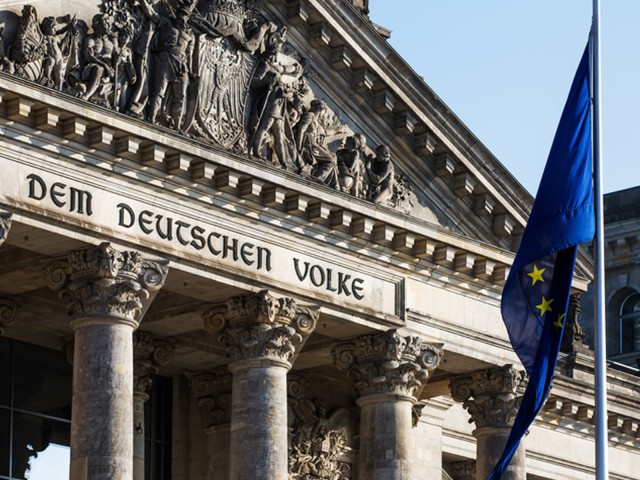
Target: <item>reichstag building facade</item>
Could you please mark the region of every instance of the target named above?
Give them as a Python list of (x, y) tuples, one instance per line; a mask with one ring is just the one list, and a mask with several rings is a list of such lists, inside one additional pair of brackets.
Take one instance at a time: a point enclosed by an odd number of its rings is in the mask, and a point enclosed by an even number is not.
[[(366, 0), (58, 0), (36, 1), (9, 0), (0, 6), (0, 479), (61, 480), (365, 480), (484, 479), (500, 454), (527, 381), (499, 316), (501, 292), (530, 209), (531, 196), (388, 44), (385, 30), (369, 21)], [(594, 365), (580, 326), (580, 299), (591, 279), (592, 260), (580, 253), (566, 336), (551, 396), (515, 456), (504, 479), (594, 479)], [(632, 368), (608, 372), (611, 479), (640, 479), (639, 380)]]

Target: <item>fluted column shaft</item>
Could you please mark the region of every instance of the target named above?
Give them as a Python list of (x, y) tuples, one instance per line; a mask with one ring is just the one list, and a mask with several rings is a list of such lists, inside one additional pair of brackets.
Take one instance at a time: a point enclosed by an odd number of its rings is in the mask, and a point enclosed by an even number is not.
[(74, 333), (70, 480), (132, 480), (133, 474), (133, 332), (139, 323), (141, 312), (148, 303), (151, 293), (160, 288), (166, 275), (166, 268), (156, 262), (145, 261), (137, 252), (118, 252), (106, 243), (95, 248), (70, 252), (67, 257), (55, 260), (46, 269), (49, 285), (70, 300), (71, 327)]
[(359, 479), (364, 480), (418, 480), (420, 473), (412, 471), (411, 453), (413, 449), (411, 432), (412, 424), (412, 408), (429, 377), (429, 373), (439, 365), (442, 355), (439, 346), (424, 343), (416, 336), (402, 336), (393, 330), (385, 333), (360, 337), (354, 341), (337, 344), (333, 350), (334, 360), (338, 368), (345, 369), (354, 380), (356, 390), (359, 396), (357, 402), (360, 408)]
[[(453, 399), (461, 402), (471, 415), (469, 423), (475, 423), (476, 427), (473, 433), (477, 440), (476, 453), (476, 475), (478, 479), (487, 478), (500, 457), (502, 453), (515, 419), (521, 398), (519, 388), (524, 379), (523, 373), (514, 369), (511, 364), (504, 367), (475, 371), (470, 374), (457, 377), (451, 381), (451, 390)], [(526, 480), (525, 462), (526, 458), (526, 451), (523, 444), (521, 443), (502, 477), (503, 480)]]
[(215, 307), (203, 315), (208, 329), (220, 334), (219, 339), (226, 347), (228, 356), (231, 360), (228, 366), (233, 375), (232, 386), (230, 444), (230, 477), (234, 480), (288, 480), (287, 421), (287, 373), (307, 337), (311, 334), (317, 322), (317, 310), (297, 306), (292, 299), (272, 297), (266, 290), (255, 295), (233, 298), (224, 306)]

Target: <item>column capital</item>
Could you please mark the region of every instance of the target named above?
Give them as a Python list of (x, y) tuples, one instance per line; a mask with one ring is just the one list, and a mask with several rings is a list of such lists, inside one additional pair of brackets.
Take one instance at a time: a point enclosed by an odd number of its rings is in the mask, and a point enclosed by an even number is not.
[(144, 403), (149, 399), (148, 391), (152, 384), (153, 376), (159, 372), (159, 368), (169, 363), (172, 359), (174, 348), (170, 342), (156, 338), (153, 334), (143, 331), (135, 331), (133, 335), (134, 369), (134, 396), (141, 399)]
[(10, 298), (6, 297), (0, 297), (0, 336), (4, 335), (4, 328), (11, 326), (15, 321), (18, 315), (18, 305), (15, 301)]
[(232, 381), (232, 375), (227, 366), (219, 366), (209, 371), (194, 373), (190, 373), (186, 375), (190, 385), (192, 394), (197, 401), (200, 408), (205, 429), (229, 423), (231, 419)]
[(8, 236), (11, 225), (11, 219), (12, 213), (10, 212), (0, 210), (0, 245), (2, 245)]
[(468, 421), (475, 423), (477, 429), (488, 427), (499, 428), (508, 428), (512, 427), (521, 399), (519, 391), (524, 382), (524, 372), (516, 370), (511, 364), (501, 367), (475, 371), (469, 374), (456, 377), (450, 381), (451, 394), (453, 399), (463, 403), (464, 408), (468, 410), (472, 418)]
[(254, 366), (259, 362), (283, 366), (289, 369), (304, 342), (313, 331), (317, 323), (318, 315), (318, 307), (300, 306), (292, 299), (276, 297), (265, 290), (253, 295), (230, 298), (225, 304), (215, 306), (202, 314), (206, 329), (219, 335), (218, 340), (226, 346), (231, 371), (249, 364)]
[(443, 353), (440, 345), (423, 342), (418, 336), (401, 336), (395, 329), (383, 333), (361, 336), (352, 341), (344, 342), (334, 345), (332, 352), (335, 364), (339, 369), (346, 370), (355, 383), (356, 391), (360, 397), (372, 395), (394, 395), (403, 396), (413, 401), (417, 400), (432, 371), (436, 369), (440, 363)]
[(134, 328), (138, 327), (140, 314), (149, 303), (150, 294), (162, 288), (168, 270), (166, 262), (154, 261), (145, 258), (137, 251), (118, 251), (107, 242), (90, 249), (70, 251), (67, 256), (56, 259), (45, 267), (45, 274), (51, 289), (60, 291), (61, 296), (70, 299), (69, 312), (74, 318), (71, 324), (73, 328), (85, 323), (107, 317), (131, 324)]

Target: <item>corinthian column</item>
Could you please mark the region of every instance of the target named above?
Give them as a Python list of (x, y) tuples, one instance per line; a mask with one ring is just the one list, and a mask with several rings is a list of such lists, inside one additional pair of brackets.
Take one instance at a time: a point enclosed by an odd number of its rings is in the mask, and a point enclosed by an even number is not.
[(142, 331), (135, 331), (133, 338), (134, 366), (134, 398), (133, 402), (134, 418), (133, 422), (134, 436), (134, 451), (133, 480), (145, 480), (145, 455), (144, 404), (149, 398), (148, 392), (152, 385), (154, 376), (158, 373), (159, 367), (169, 364), (173, 354), (173, 346), (168, 342), (154, 337), (151, 333)]
[(287, 425), (287, 373), (304, 342), (316, 326), (318, 314), (316, 310), (297, 306), (292, 299), (272, 297), (266, 290), (254, 295), (232, 298), (225, 306), (215, 307), (204, 315), (205, 324), (210, 330), (220, 333), (219, 339), (225, 345), (230, 362), (228, 366), (233, 375), (232, 386), (230, 449), (230, 477), (234, 480), (288, 480)]
[(384, 480), (416, 480), (422, 477), (420, 473), (411, 471), (412, 435), (412, 409), (429, 377), (430, 372), (438, 366), (442, 357), (440, 346), (424, 343), (416, 336), (401, 336), (394, 330), (383, 333), (363, 336), (351, 341), (338, 344), (333, 347), (334, 361), (338, 368), (346, 370), (354, 381), (360, 409), (360, 431), (359, 476), (361, 480), (377, 479)]
[(220, 366), (210, 371), (192, 374), (188, 375), (192, 393), (197, 400), (200, 408), (205, 431), (207, 435), (207, 456), (208, 460), (207, 473), (207, 480), (230, 480), (229, 470), (230, 466), (230, 427), (231, 415), (232, 375), (226, 366)]
[(62, 297), (69, 299), (70, 326), (74, 332), (74, 345), (70, 480), (132, 480), (133, 473), (133, 331), (138, 327), (142, 313), (148, 305), (151, 297), (163, 284), (167, 270), (164, 265), (143, 259), (139, 252), (129, 251), (120, 252), (106, 243), (91, 249), (70, 252), (67, 257), (55, 260), (45, 270), (50, 287), (61, 292)]
[[(451, 391), (453, 399), (462, 403), (471, 416), (469, 422), (475, 423), (476, 428), (473, 433), (477, 440), (476, 465), (476, 474), (478, 479), (486, 479), (501, 455), (514, 422), (521, 398), (518, 392), (524, 378), (523, 372), (515, 370), (511, 364), (504, 367), (475, 371), (470, 374), (457, 377), (450, 382)], [(526, 480), (525, 464), (526, 453), (524, 447), (521, 443), (503, 476), (502, 480)]]

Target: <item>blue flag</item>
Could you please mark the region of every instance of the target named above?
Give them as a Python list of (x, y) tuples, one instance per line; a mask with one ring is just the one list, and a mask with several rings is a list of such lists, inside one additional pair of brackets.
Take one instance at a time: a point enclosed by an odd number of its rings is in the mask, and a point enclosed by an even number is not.
[(490, 475), (488, 480), (499, 480), (506, 469), (522, 438), (542, 407), (549, 392), (563, 333), (578, 245), (592, 240), (595, 232), (595, 219), (593, 201), (591, 119), (589, 85), (589, 48), (587, 47), (578, 68), (554, 139), (527, 225), (502, 294), (501, 312), (512, 344), (529, 376), (529, 381), (503, 453)]

